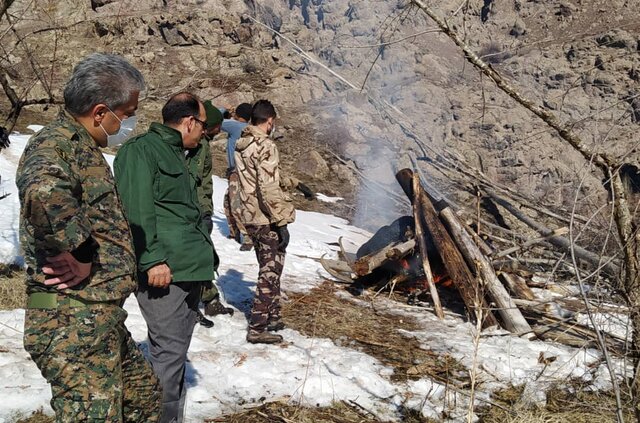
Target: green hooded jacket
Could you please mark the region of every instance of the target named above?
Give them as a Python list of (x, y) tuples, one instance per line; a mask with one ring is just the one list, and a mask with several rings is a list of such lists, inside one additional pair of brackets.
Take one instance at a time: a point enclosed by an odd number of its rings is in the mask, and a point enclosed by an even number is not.
[(146, 271), (153, 266), (164, 262), (170, 267), (174, 282), (209, 281), (213, 279), (217, 262), (213, 243), (202, 221), (202, 212), (198, 201), (196, 187), (196, 176), (190, 172), (185, 156), (180, 132), (158, 123), (152, 123), (147, 133), (129, 140), (119, 149), (114, 164), (117, 187), (132, 231), (140, 278), (146, 280)]

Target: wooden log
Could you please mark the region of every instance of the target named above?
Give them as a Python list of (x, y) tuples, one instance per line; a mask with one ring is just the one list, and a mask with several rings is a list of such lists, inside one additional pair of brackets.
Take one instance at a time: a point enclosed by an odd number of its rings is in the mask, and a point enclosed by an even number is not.
[(507, 273), (502, 272), (498, 275), (504, 283), (508, 290), (517, 298), (527, 300), (534, 300), (536, 299), (535, 295), (523, 279), (516, 275), (512, 275)]
[(428, 257), (426, 240), (422, 222), (424, 213), (421, 210), (422, 202), (420, 198), (424, 196), (419, 189), (420, 183), (418, 174), (413, 174), (413, 190), (414, 194), (413, 209), (417, 242), (419, 247), (422, 265), (435, 310), (436, 314), (440, 319), (445, 319), (437, 289), (436, 288)]
[(381, 249), (376, 252), (357, 259), (353, 265), (353, 271), (359, 276), (367, 275), (387, 262), (391, 260), (396, 260), (405, 256), (415, 248), (415, 241), (414, 239), (403, 242), (395, 242)]
[(473, 230), (467, 225), (464, 225), (464, 227), (467, 231), (474, 241), (478, 246), (482, 252), (484, 254), (488, 256), (495, 252), (494, 251), (483, 239), (482, 239), (480, 235)]
[(502, 319), (505, 328), (511, 332), (515, 333), (532, 331), (526, 320), (521, 313), (496, 275), (490, 262), (481, 252), (479, 248), (475, 244), (451, 209), (447, 208), (440, 211), (440, 215), (448, 226), (449, 232), (467, 261), (468, 265), (476, 268), (476, 273), (484, 282), (488, 294), (492, 300), (498, 307), (498, 312)]
[[(468, 267), (463, 257), (440, 220), (433, 206), (426, 195), (420, 197), (422, 204), (421, 209), (426, 225), (426, 230), (432, 238), (446, 268), (468, 311), (470, 318), (474, 321), (476, 314), (475, 310), (477, 306), (481, 307), (483, 317), (482, 328), (498, 325), (498, 322), (480, 293), (478, 284)], [(409, 169), (403, 169), (396, 174), (396, 178), (406, 194), (412, 202), (414, 201), (413, 188), (413, 172)]]
[(416, 244), (415, 239), (411, 239), (407, 241), (402, 243), (401, 243), (396, 246), (392, 248), (386, 253), (387, 257), (390, 261), (395, 261), (400, 259), (404, 257), (410, 253), (415, 248)]

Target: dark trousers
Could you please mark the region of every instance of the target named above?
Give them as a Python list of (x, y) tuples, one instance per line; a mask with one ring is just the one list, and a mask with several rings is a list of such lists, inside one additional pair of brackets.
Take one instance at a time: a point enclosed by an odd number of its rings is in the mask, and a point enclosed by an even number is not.
[(167, 289), (160, 289), (141, 284), (136, 295), (143, 316), (147, 324), (151, 361), (154, 370), (159, 379), (163, 389), (163, 406), (162, 423), (183, 422), (186, 395), (185, 374), (187, 354), (196, 321), (196, 313), (202, 286), (202, 282), (172, 282)]
[(279, 247), (279, 236), (269, 225), (257, 226), (247, 225), (246, 229), (253, 242), (259, 266), (259, 272), (255, 295), (250, 315), (249, 330), (257, 332), (264, 332), (270, 320), (280, 319), (280, 278), (283, 270), (286, 250)]

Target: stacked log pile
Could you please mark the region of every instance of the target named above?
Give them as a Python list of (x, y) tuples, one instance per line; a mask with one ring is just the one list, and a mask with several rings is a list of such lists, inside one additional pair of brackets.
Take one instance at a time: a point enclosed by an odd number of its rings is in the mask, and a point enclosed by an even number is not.
[[(339, 281), (356, 284), (383, 268), (387, 270), (385, 286), (393, 290), (397, 284), (419, 282), (420, 294), (427, 294), (437, 317), (443, 319), (445, 315), (440, 299), (438, 280), (448, 279), (464, 305), (468, 319), (472, 321), (481, 320), (483, 329), (498, 325), (515, 335), (550, 340), (574, 346), (589, 346), (596, 338), (594, 330), (571, 317), (584, 311), (584, 304), (578, 299), (559, 299), (562, 310), (572, 310), (568, 318), (559, 317), (549, 302), (538, 299), (529, 285), (536, 285), (525, 276), (532, 274), (521, 267), (516, 270), (504, 266), (504, 260), (517, 251), (545, 241), (562, 249), (566, 247), (565, 228), (554, 230), (547, 229), (530, 220), (524, 222), (541, 233), (541, 237), (523, 241), (520, 245), (496, 252), (454, 211), (449, 202), (441, 201), (422, 184), (418, 174), (409, 169), (403, 169), (396, 174), (396, 179), (411, 202), (414, 227), (403, 239), (393, 239), (385, 246), (360, 257), (345, 252), (340, 239), (341, 252), (338, 260), (321, 259), (325, 269)], [(624, 352), (624, 339), (609, 335), (608, 342), (612, 352)], [(594, 259), (587, 250), (573, 251), (588, 263)], [(617, 272), (616, 263), (610, 262), (603, 268), (605, 272)], [(503, 203), (507, 201), (495, 195), (494, 200)], [(412, 271), (407, 271), (408, 263), (414, 263)]]

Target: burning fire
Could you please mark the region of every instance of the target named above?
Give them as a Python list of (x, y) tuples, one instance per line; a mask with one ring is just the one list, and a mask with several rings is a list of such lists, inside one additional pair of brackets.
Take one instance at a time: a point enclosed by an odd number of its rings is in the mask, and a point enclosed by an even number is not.
[[(417, 260), (413, 266), (405, 257), (399, 260), (400, 267), (409, 275), (414, 275), (413, 282), (416, 288), (424, 289), (428, 289), (428, 285), (427, 280)], [(449, 287), (453, 285), (453, 282), (444, 269), (441, 269), (439, 265), (438, 268), (432, 267), (434, 283), (439, 284), (444, 287)]]

